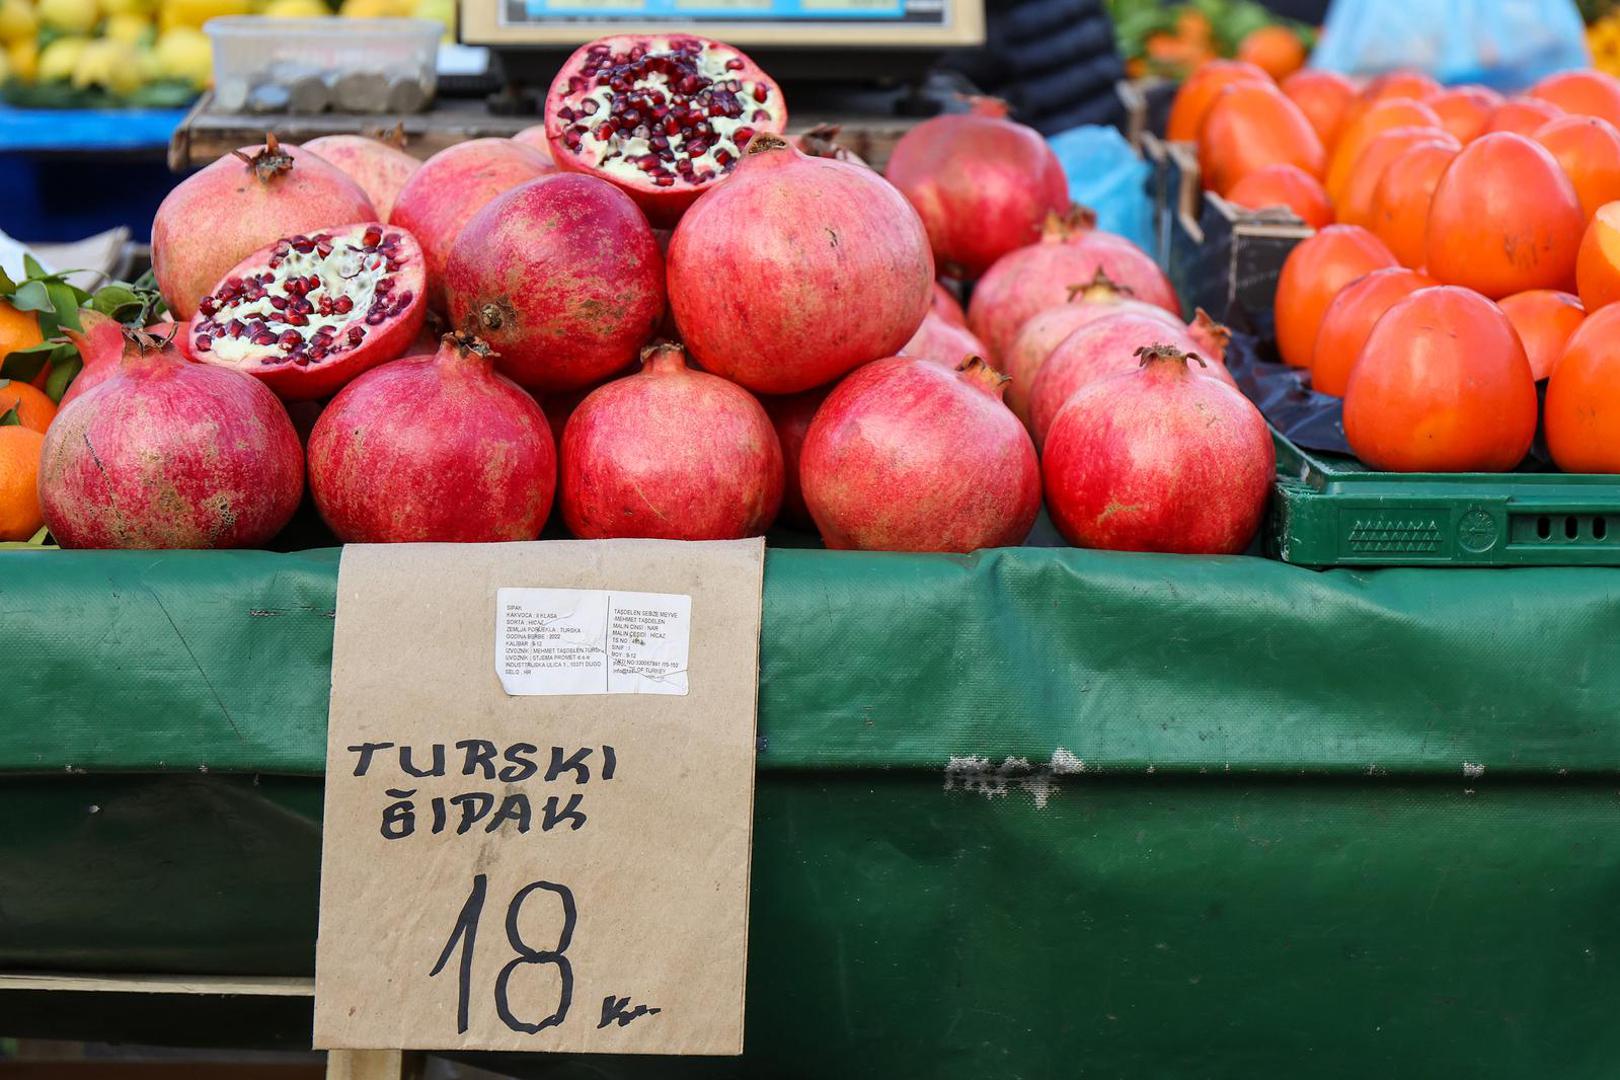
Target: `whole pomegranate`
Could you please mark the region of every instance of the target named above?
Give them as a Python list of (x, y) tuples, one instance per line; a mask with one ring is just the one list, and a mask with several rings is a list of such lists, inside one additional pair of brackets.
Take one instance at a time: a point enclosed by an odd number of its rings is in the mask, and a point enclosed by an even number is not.
[(968, 325), (987, 346), (995, 360), (1007, 355), (1021, 325), (1040, 310), (1067, 302), (1070, 286), (1092, 282), (1099, 270), (1120, 285), (1130, 289), (1135, 298), (1179, 315), (1181, 310), (1172, 285), (1151, 257), (1121, 236), (1095, 229), (1092, 213), (1078, 209), (1067, 217), (1049, 216), (1039, 242), (1014, 251), (1000, 259), (976, 285), (968, 310)]
[(738, 48), (690, 34), (609, 36), (580, 46), (558, 71), (546, 99), (545, 128), (555, 162), (565, 170), (589, 173), (618, 185), (632, 197), (655, 226), (671, 227), (697, 198), (736, 167), (751, 139), (758, 133), (780, 134), (786, 128), (787, 108), (781, 89)]
[(924, 121), (906, 132), (896, 143), (886, 169), (887, 178), (906, 195), (924, 221), (939, 271), (954, 277), (976, 279), (1007, 252), (1034, 242), (1047, 215), (1068, 210), (1068, 184), (1059, 159), (1038, 131), (1008, 119), (1008, 105), (996, 98), (972, 98), (969, 113), (941, 115)]
[(775, 518), (782, 501), (784, 481), (783, 454), (769, 417), (755, 398), (724, 378), (687, 368), (681, 347), (662, 343), (643, 352), (642, 371), (597, 388), (568, 419), (562, 446), (562, 512), (568, 528), (579, 538), (643, 537), (690, 540), (743, 538), (762, 534)]
[[(65, 334), (80, 354), (82, 366), (59, 401), (58, 408), (65, 408), (69, 403), (117, 373), (124, 351), (126, 340), (123, 327), (114, 319), (91, 308), (79, 310), (80, 330), (64, 329)], [(161, 340), (168, 335), (155, 329), (149, 332)], [(171, 333), (185, 328), (170, 324), (166, 329)]]
[(190, 319), (198, 302), (236, 263), (277, 237), (310, 231), (337, 223), (376, 219), (377, 213), (361, 188), (340, 170), (323, 159), (267, 135), (265, 146), (237, 149), (179, 183), (161, 202), (152, 224), (152, 268), (164, 300), (177, 320)]
[(423, 254), (408, 231), (374, 222), (361, 222), (282, 238), (256, 252), (232, 269), (200, 303), (188, 331), (188, 354), (193, 360), (228, 367), (260, 379), (285, 400), (309, 400), (327, 397), (361, 372), (402, 355), (420, 332), (425, 316)]
[(983, 357), (986, 351), (984, 346), (967, 328), (951, 324), (930, 309), (912, 339), (900, 350), (900, 354), (932, 360), (953, 369), (969, 356)]
[(550, 159), (534, 149), (503, 138), (479, 138), (453, 145), (427, 159), (399, 192), (388, 221), (408, 230), (418, 241), (426, 258), (429, 307), (444, 311), (443, 276), (451, 249), (469, 219), (496, 197), (520, 185), (556, 171)]
[(732, 177), (691, 207), (675, 230), (668, 251), (669, 298), (681, 336), (696, 360), (706, 369), (760, 393), (792, 393), (827, 383), (865, 362), (896, 354), (918, 329), (933, 300), (933, 261), (922, 221), (900, 193), (870, 169), (833, 160), (804, 156), (777, 136), (758, 135)]
[(304, 466), (301, 445), (283, 406), (259, 381), (219, 368), (188, 363), (170, 343), (138, 331), (131, 333), (115, 373), (76, 397), (52, 422), (44, 444), (39, 483), (45, 519), (58, 543), (69, 548), (218, 548), (259, 546), (273, 538), (293, 516), (303, 492)]
[(1182, 327), (1179, 318), (1159, 307), (1134, 300), (1127, 290), (1112, 281), (1100, 270), (1091, 284), (1071, 287), (1069, 302), (1044, 309), (1027, 320), (1020, 328), (1007, 355), (1001, 358), (1001, 370), (1011, 378), (1006, 391), (1006, 402), (1018, 417), (1029, 426), (1031, 391), (1040, 369), (1059, 344), (1080, 327), (1106, 315), (1129, 313), (1161, 321), (1178, 329)]
[(1191, 327), (1170, 324), (1156, 316), (1148, 317), (1130, 313), (1110, 314), (1094, 320), (1065, 337), (1040, 367), (1030, 388), (1030, 425), (1037, 447), (1043, 447), (1056, 414), (1077, 391), (1094, 382), (1139, 368), (1138, 348), (1164, 344), (1204, 360), (1195, 374), (1236, 386), (1223, 362), (1228, 332), (1201, 310)]
[(512, 141), (535, 150), (543, 155), (548, 161), (552, 161), (550, 143), (546, 135), (545, 125), (541, 123), (522, 129), (511, 137)]
[(420, 161), (397, 146), (375, 139), (357, 135), (339, 134), (319, 137), (303, 144), (303, 148), (318, 155), (337, 167), (357, 183), (369, 198), (379, 219), (387, 221), (400, 190), (421, 165)]
[(309, 440), (309, 484), (321, 517), (344, 542), (488, 542), (532, 540), (540, 534), (551, 508), (556, 485), (556, 454), (546, 417), (532, 397), (495, 371), (489, 347), (473, 337), (447, 335), (434, 356), (412, 356), (366, 373), (344, 388), (321, 412)]
[(951, 324), (965, 328), (967, 324), (966, 315), (955, 293), (940, 282), (935, 282), (934, 287), (934, 296), (932, 306), (933, 312)]
[(800, 463), (804, 441), (817, 410), (830, 391), (829, 387), (821, 387), (798, 394), (762, 397), (761, 401), (774, 426), (783, 453), (785, 482), (783, 499), (779, 520), (794, 528), (814, 532), (815, 526), (804, 500), (800, 478)]
[(1072, 397), (1053, 421), (1042, 458), (1048, 509), (1058, 530), (1074, 545), (1099, 549), (1233, 555), (1244, 550), (1257, 532), (1274, 475), (1274, 450), (1269, 430), (1259, 411), (1235, 389), (1191, 370), (1198, 360), (1172, 345), (1141, 348), (1141, 368), (1092, 383)]
[(973, 356), (955, 370), (918, 358), (892, 357), (863, 366), (836, 386), (817, 412), (803, 445), (800, 469), (805, 502), (829, 549), (971, 552), (981, 548), (1018, 545), (1025, 539), (1038, 514), (1041, 496), (1038, 462), (1028, 434), (1000, 400), (1007, 379)]
[(468, 222), (451, 253), (444, 275), (452, 325), (487, 340), (498, 354), (497, 368), (525, 387), (548, 392), (575, 390), (607, 377), (631, 363), (659, 323), (665, 308), (664, 264), (650, 226), (630, 198), (615, 186), (590, 176), (563, 174), (532, 181), (495, 199)]

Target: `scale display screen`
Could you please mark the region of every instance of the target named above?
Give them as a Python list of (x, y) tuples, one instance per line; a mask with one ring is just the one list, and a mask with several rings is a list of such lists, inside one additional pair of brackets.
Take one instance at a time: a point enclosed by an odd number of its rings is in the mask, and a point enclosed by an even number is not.
[(496, 45), (577, 45), (598, 36), (617, 33), (672, 32), (683, 28), (717, 37), (736, 45), (814, 46), (843, 45), (942, 47), (979, 44), (983, 41), (983, 0), (461, 0), (462, 36), (468, 43)]

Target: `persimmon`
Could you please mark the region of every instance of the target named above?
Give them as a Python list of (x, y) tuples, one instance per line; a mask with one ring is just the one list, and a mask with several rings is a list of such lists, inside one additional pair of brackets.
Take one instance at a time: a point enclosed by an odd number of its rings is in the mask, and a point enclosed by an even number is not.
[(1586, 220), (1574, 188), (1547, 149), (1525, 136), (1502, 132), (1482, 135), (1462, 149), (1441, 178), (1432, 199), (1426, 235), (1427, 273), (1446, 284), (1465, 286), (1494, 299), (1534, 288), (1570, 289)]
[(1256, 210), (1280, 206), (1288, 208), (1305, 224), (1318, 229), (1332, 223), (1334, 219), (1333, 209), (1319, 181), (1299, 167), (1289, 164), (1274, 164), (1252, 172), (1236, 183), (1227, 194), (1227, 199), (1235, 205)]
[(1584, 307), (1590, 314), (1620, 299), (1620, 201), (1600, 207), (1588, 225), (1581, 240), (1576, 263), (1577, 292)]
[(1525, 350), (1535, 381), (1545, 379), (1553, 372), (1570, 338), (1585, 320), (1586, 311), (1577, 296), (1554, 290), (1530, 290), (1506, 297), (1499, 301), (1499, 306), (1513, 325)]
[(1620, 131), (1607, 121), (1597, 117), (1571, 114), (1552, 120), (1534, 132), (1532, 137), (1551, 153), (1575, 187), (1583, 212), (1590, 218), (1602, 205), (1620, 198)]
[(1180, 86), (1173, 100), (1167, 122), (1166, 137), (1172, 141), (1193, 141), (1197, 139), (1206, 114), (1222, 90), (1231, 85), (1248, 82), (1271, 85), (1271, 78), (1254, 64), (1231, 60), (1213, 60), (1198, 67)]
[(1390, 163), (1379, 180), (1374, 194), (1370, 228), (1386, 245), (1402, 265), (1411, 268), (1421, 268), (1427, 260), (1426, 245), (1428, 216), (1433, 194), (1443, 174), (1459, 151), (1455, 147), (1429, 141), (1411, 147)]
[(1438, 116), (1422, 102), (1402, 98), (1378, 102), (1354, 119), (1347, 120), (1336, 145), (1325, 176), (1324, 185), (1331, 199), (1337, 204), (1351, 179), (1356, 161), (1368, 143), (1385, 131), (1401, 127), (1441, 127)]
[(1358, 458), (1374, 468), (1403, 472), (1505, 471), (1519, 464), (1532, 443), (1537, 423), (1537, 397), (1528, 359), (1510, 320), (1496, 305), (1470, 289), (1441, 286), (1416, 291), (1391, 307), (1373, 327), (1352, 369), (1344, 399), (1343, 420), (1347, 440)]
[(1255, 64), (1274, 79), (1281, 80), (1304, 66), (1307, 56), (1306, 49), (1298, 34), (1283, 26), (1275, 24), (1256, 28), (1242, 38), (1235, 55), (1238, 60)]
[(1312, 389), (1334, 396), (1343, 396), (1354, 365), (1375, 324), (1394, 304), (1417, 291), (1438, 284), (1424, 274), (1401, 266), (1373, 271), (1347, 285), (1338, 293), (1325, 311), (1314, 346), (1311, 370)]
[(1420, 145), (1439, 145), (1456, 151), (1461, 149), (1461, 143), (1443, 129), (1427, 127), (1401, 127), (1387, 130), (1369, 142), (1358, 158), (1342, 198), (1335, 204), (1339, 222), (1370, 227), (1373, 221), (1373, 205), (1378, 184), (1389, 165), (1406, 151)]
[(1392, 252), (1368, 230), (1356, 226), (1332, 225), (1303, 240), (1289, 254), (1280, 273), (1275, 298), (1275, 326), (1278, 349), (1285, 362), (1298, 367), (1310, 367), (1321, 318), (1336, 294), (1348, 283), (1372, 271), (1397, 265)]
[(1314, 176), (1321, 176), (1326, 157), (1320, 140), (1300, 109), (1271, 84), (1242, 83), (1223, 89), (1208, 112), (1198, 137), (1198, 159), (1205, 187), (1225, 195), (1241, 178), (1272, 164), (1292, 164)]
[(1620, 80), (1605, 72), (1593, 69), (1583, 69), (1560, 72), (1544, 78), (1526, 93), (1529, 97), (1553, 104), (1566, 113), (1598, 117), (1620, 129)]
[(1592, 313), (1570, 338), (1548, 384), (1545, 406), (1545, 430), (1548, 448), (1555, 463), (1566, 472), (1620, 473), (1620, 305)]
[(1565, 115), (1564, 111), (1549, 102), (1524, 98), (1514, 98), (1503, 102), (1491, 114), (1480, 134), (1508, 132), (1529, 136), (1552, 120)]
[(1422, 73), (1413, 71), (1394, 71), (1377, 76), (1367, 81), (1347, 110), (1346, 119), (1347, 126), (1379, 103), (1392, 100), (1424, 101), (1440, 92), (1442, 88), (1434, 79)]
[(1466, 143), (1481, 134), (1491, 115), (1505, 101), (1500, 93), (1483, 86), (1464, 85), (1448, 89), (1424, 101), (1437, 115), (1443, 127), (1460, 141)]
[(1340, 133), (1347, 108), (1357, 95), (1356, 86), (1346, 77), (1337, 73), (1314, 69), (1301, 69), (1280, 82), (1280, 89), (1299, 107), (1318, 134), (1325, 149), (1331, 153)]

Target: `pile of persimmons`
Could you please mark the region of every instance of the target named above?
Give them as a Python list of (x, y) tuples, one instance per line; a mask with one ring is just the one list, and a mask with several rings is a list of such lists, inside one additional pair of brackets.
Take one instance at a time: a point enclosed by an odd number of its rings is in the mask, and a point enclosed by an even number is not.
[[(1207, 64), (1188, 79), (1174, 100), (1167, 136), (1196, 143), (1203, 186), (1242, 208), (1285, 206), (1318, 231), (1293, 249), (1282, 270), (1275, 301), (1277, 345), (1284, 361), (1309, 370), (1314, 390), (1344, 398), (1344, 429), (1352, 450), (1371, 467), (1402, 471), (1502, 471), (1518, 466), (1534, 441), (1540, 408), (1549, 452), (1560, 469), (1576, 472), (1620, 472), (1620, 174), (1620, 79), (1591, 69), (1558, 73), (1511, 98), (1479, 85), (1443, 88), (1423, 74), (1397, 71), (1360, 84), (1333, 73), (1304, 69), (1277, 83), (1256, 67), (1230, 61)], [(1539, 380), (1548, 380), (1544, 406), (1537, 406)]]

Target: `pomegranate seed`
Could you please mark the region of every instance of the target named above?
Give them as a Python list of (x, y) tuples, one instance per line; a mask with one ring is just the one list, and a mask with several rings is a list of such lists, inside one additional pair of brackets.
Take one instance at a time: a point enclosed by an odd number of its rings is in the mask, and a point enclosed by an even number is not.
[(277, 340), (283, 349), (290, 349), (303, 342), (303, 337), (296, 330), (288, 329), (281, 334)]
[(272, 345), (276, 343), (277, 339), (276, 335), (267, 330), (256, 334), (251, 339), (254, 344), (262, 347)]
[(382, 236), (382, 231), (379, 227), (373, 226), (368, 228), (363, 235), (362, 243), (369, 248), (374, 248), (381, 242)]
[(310, 361), (318, 361), (324, 358), (328, 352), (328, 347), (319, 343), (310, 346), (308, 353)]
[(738, 71), (742, 70), (744, 66), (743, 62), (740, 58), (734, 57), (726, 61), (725, 66), (725, 70)]
[(761, 103), (765, 102), (768, 97), (768, 87), (763, 82), (755, 85), (753, 92), (754, 101)]
[(303, 326), (308, 324), (308, 317), (303, 313), (294, 311), (286, 313), (283, 321), (290, 326)]
[(201, 314), (205, 316), (211, 316), (216, 313), (218, 309), (217, 305), (212, 296), (205, 296), (199, 302), (198, 309)]
[(351, 326), (347, 332), (347, 339), (350, 345), (358, 345), (364, 340), (366, 333), (364, 327), (358, 326)]
[(194, 340), (194, 349), (205, 352), (211, 350), (212, 339), (205, 335), (198, 335)]
[(387, 317), (384, 312), (375, 310), (367, 314), (365, 321), (366, 325), (371, 326), (376, 326), (381, 324)]
[(731, 164), (733, 160), (731, 153), (724, 148), (720, 148), (714, 152), (713, 159), (717, 164), (723, 168)]
[(341, 295), (333, 303), (333, 310), (339, 314), (346, 314), (353, 310), (353, 299), (346, 295)]
[(770, 113), (764, 110), (755, 110), (752, 116), (752, 120), (756, 123), (763, 123), (768, 122), (771, 118)]
[(755, 133), (753, 129), (748, 127), (739, 127), (733, 134), (734, 141), (738, 147), (742, 148), (746, 147), (747, 143), (753, 138)]
[(246, 331), (246, 325), (241, 319), (233, 319), (230, 323), (227, 330), (228, 334), (233, 337), (241, 337)]
[(276, 296), (271, 296), (269, 301), (272, 308), (278, 311), (285, 310), (288, 303), (287, 297), (278, 295)]
[(666, 175), (655, 176), (653, 181), (656, 186), (663, 187), (672, 187), (675, 181), (674, 177)]
[(405, 290), (399, 298), (398, 308), (402, 310), (410, 304), (414, 298), (414, 293), (409, 290)]

